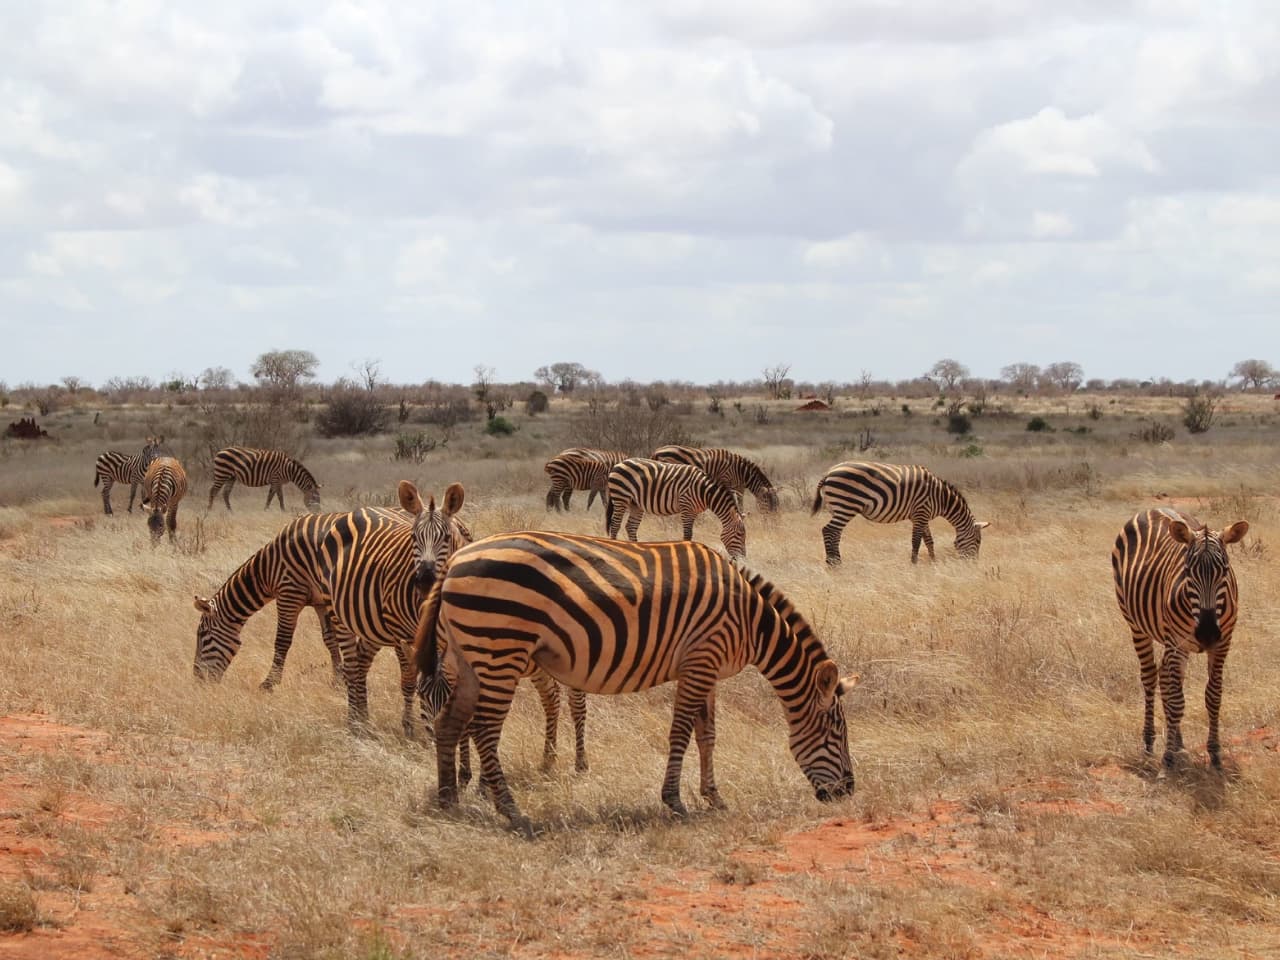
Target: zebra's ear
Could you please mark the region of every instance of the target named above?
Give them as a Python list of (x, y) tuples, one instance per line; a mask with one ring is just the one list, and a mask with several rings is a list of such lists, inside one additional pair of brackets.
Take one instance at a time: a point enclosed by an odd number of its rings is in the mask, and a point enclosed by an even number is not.
[(1194, 542), (1195, 536), (1187, 523), (1181, 520), (1175, 519), (1171, 519), (1168, 525), (1169, 531), (1174, 540), (1184, 544), (1190, 544)]
[(831, 706), (840, 682), (839, 671), (835, 663), (829, 660), (825, 660), (818, 664), (814, 672), (814, 678), (820, 709), (825, 710)]
[(991, 525), (991, 521), (978, 521), (974, 523), (974, 527), (980, 530), (985, 529)]
[(443, 499), (443, 511), (446, 517), (451, 517), (461, 509), (465, 496), (464, 488), (461, 483), (453, 482), (446, 488)]
[(400, 504), (403, 509), (416, 516), (422, 513), (424, 508), (416, 486), (411, 481), (403, 480), (398, 483), (397, 491)]
[(194, 608), (203, 613), (210, 613), (214, 609), (211, 600), (194, 595)]
[(855, 673), (841, 678), (836, 688), (836, 696), (841, 697), (853, 689), (860, 681), (860, 675)]
[(1235, 543), (1241, 540), (1247, 533), (1249, 529), (1249, 522), (1243, 521), (1238, 521), (1223, 529), (1221, 536), (1222, 542), (1225, 544)]

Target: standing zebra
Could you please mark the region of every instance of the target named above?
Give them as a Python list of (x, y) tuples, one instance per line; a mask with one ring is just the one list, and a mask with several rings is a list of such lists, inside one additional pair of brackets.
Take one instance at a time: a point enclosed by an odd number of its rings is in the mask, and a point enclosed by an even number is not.
[(778, 496), (775, 487), (758, 464), (747, 458), (724, 448), (701, 448), (679, 445), (666, 445), (653, 452), (653, 459), (673, 463), (683, 463), (696, 467), (705, 473), (714, 481), (734, 491), (740, 510), (744, 491), (750, 490), (761, 509), (767, 512), (776, 512), (778, 508)]
[(151, 461), (144, 475), (141, 507), (151, 509), (147, 521), (153, 545), (159, 541), (163, 531), (167, 527), (169, 540), (174, 542), (177, 526), (176, 517), (179, 504), (187, 490), (187, 475), (180, 462), (174, 457), (159, 457)]
[(687, 814), (679, 790), (682, 761), (693, 733), (700, 751), (700, 794), (711, 806), (722, 806), (713, 774), (715, 683), (753, 664), (771, 683), (788, 716), (791, 752), (821, 800), (850, 794), (854, 781), (840, 696), (849, 687), (804, 618), (770, 582), (742, 571), (707, 545), (698, 542), (632, 543), (555, 533), (525, 532), (488, 537), (458, 551), (422, 606), (414, 655), (420, 672), (432, 677), (442, 665), (457, 678), (436, 726), (439, 801), (447, 807), (457, 800), (453, 746), (468, 727), (480, 752), (483, 779), (497, 807), (515, 826), (529, 829), (508, 788), (499, 760), (498, 741), (518, 680), (533, 663), (573, 689), (602, 694), (632, 693), (675, 680), (677, 687), (661, 800), (677, 815)]
[[(1225, 546), (1243, 539), (1249, 528), (1247, 521), (1239, 521), (1215, 533), (1194, 518), (1168, 508), (1140, 511), (1122, 527), (1111, 555), (1118, 604), (1132, 634), (1139, 661), (1144, 695), (1143, 739), (1147, 754), (1154, 752), (1154, 691), (1158, 675), (1166, 725), (1164, 766), (1171, 766), (1182, 746), (1181, 723), (1184, 707), (1183, 687), (1185, 663), (1190, 655), (1205, 652), (1209, 666), (1204, 698), (1209, 722), (1207, 748), (1213, 768), (1220, 768), (1219, 718), (1223, 669), (1237, 615), (1237, 585)], [(1165, 648), (1157, 671), (1152, 641), (1159, 642)]]
[(641, 458), (630, 458), (614, 466), (609, 472), (606, 505), (606, 529), (611, 539), (617, 537), (624, 512), (629, 511), (626, 526), (631, 541), (637, 540), (639, 526), (646, 512), (664, 516), (680, 514), (683, 526), (682, 539), (691, 541), (695, 517), (707, 509), (713, 511), (722, 523), (721, 540), (731, 558), (745, 557), (745, 527), (731, 491), (710, 479), (705, 473), (694, 467)]
[(298, 461), (281, 451), (232, 446), (222, 449), (213, 457), (213, 482), (209, 492), (208, 508), (212, 508), (218, 490), (223, 488), (223, 498), (227, 509), (231, 510), (229, 496), (236, 481), (251, 487), (269, 486), (265, 509), (269, 509), (272, 498), (278, 498), (280, 510), (284, 511), (282, 486), (286, 483), (294, 483), (303, 494), (305, 505), (313, 511), (320, 511), (320, 486), (306, 467)]
[(827, 563), (835, 566), (841, 562), (840, 541), (844, 528), (853, 517), (860, 515), (874, 522), (891, 523), (909, 519), (912, 523), (912, 564), (916, 563), (922, 539), (931, 560), (935, 558), (933, 542), (928, 523), (939, 515), (952, 524), (956, 532), (955, 547), (961, 558), (977, 558), (981, 542), (981, 532), (990, 522), (976, 522), (963, 495), (950, 483), (940, 479), (925, 467), (871, 462), (848, 461), (833, 466), (818, 483), (812, 513), (816, 514), (825, 504), (834, 515), (822, 531)]
[(113, 515), (110, 492), (115, 483), (129, 483), (130, 489), (128, 512), (132, 511), (138, 487), (144, 480), (147, 467), (151, 461), (161, 454), (164, 436), (147, 437), (141, 455), (128, 454), (118, 451), (108, 451), (100, 454), (96, 461), (94, 487), (101, 485), (104, 515)]
[[(337, 518), (322, 542), (319, 555), (325, 567), (326, 593), (336, 620), (348, 695), (348, 725), (355, 734), (368, 728), (367, 677), (374, 656), (383, 645), (395, 648), (401, 666), (402, 724), (406, 737), (413, 737), (412, 699), (418, 685), (416, 671), (408, 656), (413, 641), (420, 604), (453, 552), (472, 541), (471, 533), (456, 515), (465, 500), (463, 487), (455, 482), (446, 491), (441, 511), (431, 497), (425, 507), (414, 484), (402, 480), (398, 488), (398, 500), (413, 522), (380, 523), (371, 511), (360, 510)], [(550, 678), (542, 674), (532, 677), (547, 717), (544, 765), (554, 764), (559, 712), (559, 689)], [(585, 721), (576, 711), (585, 709), (585, 700), (571, 697), (578, 740), (578, 769), (585, 769), (586, 761), (581, 732)], [(437, 708), (448, 683), (423, 690), (424, 712), (431, 701)]]
[(549, 460), (544, 467), (551, 484), (546, 499), (547, 509), (568, 510), (572, 491), (577, 490), (589, 490), (587, 509), (591, 507), (597, 495), (604, 499), (609, 469), (617, 463), (627, 458), (627, 454), (619, 451), (606, 451), (580, 447), (566, 449)]
[[(330, 527), (343, 514), (307, 514), (289, 522), (274, 538), (242, 563), (211, 598), (195, 597), (195, 608), (202, 614), (196, 631), (195, 678), (219, 681), (241, 645), (241, 632), (246, 620), (274, 599), (276, 603), (277, 623), (273, 662), (260, 688), (270, 690), (280, 682), (299, 616), (305, 607), (313, 606), (320, 621), (323, 641), (331, 657), (335, 682), (343, 683), (341, 654), (321, 587), (323, 573), (317, 552)], [(392, 521), (394, 511), (379, 511)]]

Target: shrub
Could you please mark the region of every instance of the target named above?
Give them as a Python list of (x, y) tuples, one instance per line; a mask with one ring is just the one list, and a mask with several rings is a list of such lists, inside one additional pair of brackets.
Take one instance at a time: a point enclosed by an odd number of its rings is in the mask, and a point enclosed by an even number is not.
[(912, 416), (912, 410), (909, 404), (904, 403), (901, 405), (901, 409), (903, 416), (907, 417)]
[(549, 400), (546, 393), (540, 390), (533, 390), (527, 398), (525, 406), (526, 412), (530, 417), (546, 412), (549, 408)]
[(963, 435), (969, 433), (972, 429), (972, 422), (969, 416), (963, 413), (957, 412), (948, 415), (946, 425), (946, 432), (957, 435)]
[(485, 433), (491, 436), (508, 436), (513, 434), (518, 430), (518, 426), (501, 416), (497, 416), (487, 421), (485, 427)]
[(401, 433), (396, 436), (393, 457), (393, 461), (406, 461), (421, 465), (429, 452), (435, 449), (439, 442), (433, 438), (429, 438), (425, 433), (420, 432), (411, 434)]
[(1029, 420), (1026, 426), (1026, 431), (1037, 432), (1053, 432), (1054, 428), (1042, 416), (1035, 416)]
[(648, 455), (658, 447), (668, 444), (698, 445), (682, 427), (669, 406), (653, 411), (622, 401), (612, 406), (601, 404), (592, 408), (587, 415), (575, 421), (573, 435), (577, 444), (602, 449), (622, 450), (632, 455)]
[(1154, 423), (1149, 426), (1141, 429), (1130, 434), (1131, 439), (1146, 443), (1157, 444), (1171, 441), (1175, 435), (1175, 430), (1164, 423)]
[(1216, 410), (1219, 398), (1211, 394), (1203, 394), (1197, 393), (1186, 400), (1182, 406), (1183, 416), (1182, 422), (1189, 432), (1195, 434), (1207, 432), (1214, 423), (1216, 416)]
[(36, 926), (38, 915), (36, 904), (30, 888), (26, 883), (5, 880), (0, 882), (0, 930), (6, 933), (29, 932)]
[[(1089, 406), (1087, 413), (1090, 419), (1095, 421), (1101, 419), (1103, 415), (1103, 412), (1101, 408), (1097, 403), (1094, 403)], [(1116, 401), (1112, 400), (1113, 404)]]
[(379, 433), (385, 429), (390, 415), (373, 392), (358, 386), (351, 381), (343, 379), (338, 381), (330, 392), (326, 408), (316, 419), (316, 429), (325, 437), (367, 435)]
[(961, 449), (959, 455), (965, 458), (973, 458), (983, 456), (984, 452), (983, 448), (976, 442), (969, 442), (965, 447)]

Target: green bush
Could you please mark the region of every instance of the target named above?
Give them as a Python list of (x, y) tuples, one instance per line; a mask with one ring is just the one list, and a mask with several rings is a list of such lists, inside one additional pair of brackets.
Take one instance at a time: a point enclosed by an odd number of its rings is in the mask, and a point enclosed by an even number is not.
[(492, 436), (508, 436), (513, 434), (518, 430), (518, 426), (501, 416), (497, 416), (486, 422), (485, 433)]
[(1030, 419), (1026, 426), (1026, 431), (1037, 432), (1053, 432), (1053, 427), (1042, 417), (1036, 416)]
[(948, 433), (959, 435), (963, 435), (969, 433), (972, 429), (972, 423), (970, 417), (963, 413), (952, 413), (947, 416), (946, 429)]

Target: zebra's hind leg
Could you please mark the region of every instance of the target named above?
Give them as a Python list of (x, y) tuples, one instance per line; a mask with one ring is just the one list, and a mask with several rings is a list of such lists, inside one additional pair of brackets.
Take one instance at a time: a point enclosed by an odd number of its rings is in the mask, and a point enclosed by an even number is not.
[(555, 767), (557, 756), (558, 724), (560, 708), (560, 685), (540, 668), (535, 668), (529, 677), (539, 696), (545, 717), (544, 750), (541, 768), (543, 773), (550, 773)]
[(584, 772), (588, 770), (588, 762), (585, 744), (586, 696), (582, 691), (570, 689), (568, 695), (571, 716), (575, 733), (575, 771)]
[[(110, 491), (114, 482), (108, 477), (103, 479), (102, 492), (101, 490), (104, 510), (104, 514), (109, 516), (113, 514), (113, 511), (110, 500)], [(136, 490), (136, 485), (131, 485), (131, 494)], [(130, 505), (130, 512), (132, 508), (132, 497), (131, 495)]]
[[(139, 484), (135, 483), (130, 483), (130, 497), (127, 512), (132, 513), (134, 505), (135, 499)], [(105, 490), (104, 492), (104, 499), (105, 497)]]
[(466, 749), (465, 735), (479, 699), (479, 682), (472, 667), (464, 660), (456, 657), (453, 686), (449, 696), (434, 722), (437, 762), (437, 799), (441, 807), (447, 808), (456, 805), (458, 793), (457, 760), (460, 748)]
[(562, 495), (562, 504), (564, 512), (569, 512), (571, 499), (573, 491), (573, 487), (569, 484), (565, 489)]
[(550, 511), (554, 508), (558, 513), (561, 509), (560, 502), (560, 492), (557, 486), (553, 483), (549, 489), (546, 498), (546, 510)]
[[(230, 494), (235, 482), (233, 478), (225, 484), (223, 488), (223, 497), (226, 508), (229, 512), (231, 509), (230, 498)], [(211, 495), (211, 504), (212, 502), (212, 493)]]
[(1140, 663), (1140, 676), (1144, 694), (1144, 710), (1143, 739), (1145, 751), (1148, 755), (1152, 755), (1155, 736), (1154, 713), (1154, 704), (1156, 684), (1159, 672), (1154, 655), (1151, 638), (1135, 634), (1133, 640)]
[(1176, 756), (1184, 749), (1180, 725), (1184, 710), (1183, 673), (1187, 655), (1180, 648), (1173, 644), (1168, 644), (1165, 649), (1160, 666), (1160, 686), (1166, 724), (1166, 744), (1163, 760), (1165, 767), (1171, 767), (1174, 763)]
[(822, 529), (822, 535), (825, 551), (826, 564), (833, 566), (841, 565), (840, 543), (843, 531), (849, 518), (836, 515)]
[(911, 562), (916, 565), (922, 540), (927, 548), (930, 561), (935, 560), (933, 541), (928, 526), (927, 521), (915, 520), (912, 527), (911, 544)]
[(644, 512), (638, 503), (634, 503), (631, 508), (625, 525), (628, 537), (633, 542), (638, 542), (638, 530), (644, 516)]
[(725, 809), (725, 805), (718, 792), (715, 782), (713, 766), (713, 755), (715, 740), (715, 690), (713, 686), (695, 720), (694, 731), (700, 759), (700, 795), (713, 809)]
[(335, 687), (345, 687), (341, 647), (336, 634), (335, 625), (331, 610), (324, 604), (312, 604), (320, 622), (322, 641), (331, 658), (332, 674), (332, 681)]
[(166, 520), (166, 525), (168, 534), (168, 538), (171, 543), (175, 542), (176, 538), (177, 520), (176, 520), (178, 508), (177, 503), (167, 511)]

